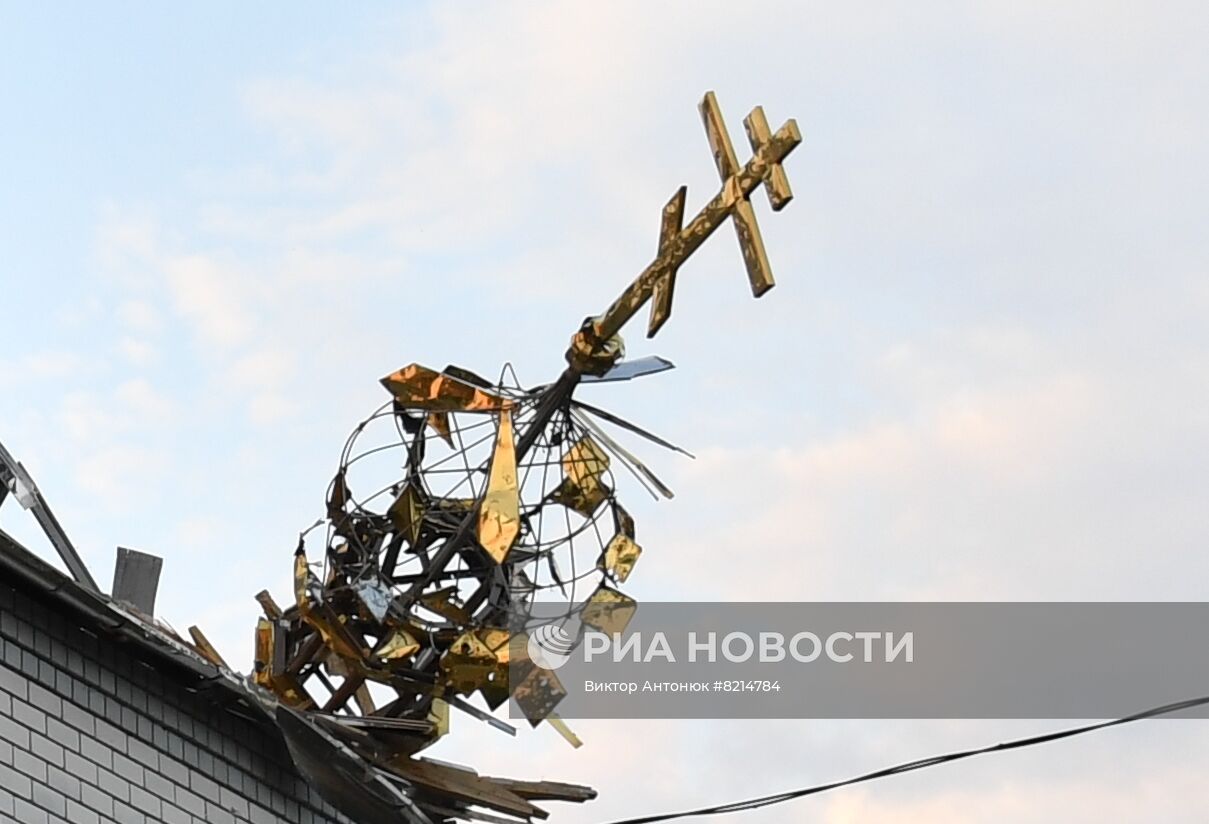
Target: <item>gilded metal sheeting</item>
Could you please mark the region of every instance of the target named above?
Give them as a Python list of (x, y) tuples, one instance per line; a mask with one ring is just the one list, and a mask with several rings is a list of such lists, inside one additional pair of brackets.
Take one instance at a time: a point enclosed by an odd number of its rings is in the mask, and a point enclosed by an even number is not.
[(679, 198), (679, 191), (665, 209), (659, 251), (655, 258), (592, 325), (590, 333), (580, 329), (566, 355), (568, 362), (582, 373), (596, 374), (580, 366), (591, 361), (592, 346), (609, 339), (652, 297), (657, 298), (648, 327), (648, 336), (653, 336), (670, 315), (673, 282), (667, 275), (675, 272), (727, 218), (733, 218), (754, 296), (759, 297), (772, 287), (774, 281), (749, 197), (757, 186), (766, 185), (775, 210), (783, 207), (791, 195), (781, 162), (803, 140), (796, 123), (792, 118), (770, 136), (761, 108), (748, 116), (747, 126), (754, 153), (746, 165), (740, 168), (713, 92), (708, 92), (699, 106), (717, 168), (722, 178), (722, 189), (673, 237), (669, 236)]
[(451, 586), (439, 590), (421, 595), (417, 600), (418, 604), (458, 625), (470, 623), (470, 615), (465, 608), (454, 601), (457, 594), (457, 586)]
[(511, 652), (511, 633), (504, 628), (486, 627), (478, 631), (479, 637), (487, 648), (495, 655), (497, 662), (505, 666), (510, 662)]
[(713, 91), (706, 94), (700, 106), (701, 115), (704, 122), (717, 169), (730, 198), (735, 227), (747, 269), (753, 296), (760, 297), (775, 285), (771, 269), (750, 201), (732, 183), (739, 171), (737, 159)]
[(496, 444), (491, 462), (487, 487), (479, 513), (477, 535), (480, 544), (496, 564), (503, 563), (520, 531), (519, 495), (517, 476), (517, 463), (511, 411), (503, 410), (500, 415)]
[(328, 608), (310, 609), (303, 616), (305, 621), (319, 632), (326, 646), (338, 654), (351, 660), (364, 660), (368, 651), (363, 644), (359, 643), (339, 616)]
[(373, 656), (386, 662), (398, 662), (411, 657), (422, 648), (416, 638), (404, 628), (398, 628), (389, 634), (385, 639), (374, 651)]
[(565, 476), (581, 487), (598, 482), (609, 466), (609, 457), (590, 436), (584, 436), (567, 451), (562, 460), (562, 464)]
[(612, 491), (602, 478), (609, 465), (609, 458), (590, 436), (586, 435), (568, 450), (561, 460), (565, 478), (552, 495), (552, 500), (576, 511), (585, 517), (591, 517)]
[(617, 532), (622, 534), (632, 539), (635, 538), (635, 523), (633, 517), (619, 504), (615, 503), (613, 507), (614, 524)]
[(629, 576), (642, 552), (642, 548), (626, 535), (620, 533), (615, 535), (606, 548), (598, 564), (598, 568), (611, 572), (619, 583), (624, 583)]
[[(792, 199), (793, 195), (781, 162), (773, 162), (768, 165), (768, 170), (763, 179), (771, 207), (775, 211), (781, 211)], [(753, 152), (759, 152), (761, 147), (772, 140), (772, 134), (763, 110), (762, 106), (756, 106), (743, 121)]]
[(305, 553), (300, 550), (295, 554), (293, 578), (296, 603), (299, 610), (305, 612), (310, 606), (309, 588), (311, 576)]
[(609, 372), (625, 355), (625, 346), (623, 338), (615, 332), (608, 335), (601, 335), (599, 321), (595, 318), (586, 318), (580, 329), (573, 337), (566, 356), (568, 361), (579, 373), (598, 376), (602, 376)]
[(314, 702), (294, 677), (285, 670), (285, 655), (286, 641), (283, 628), (274, 621), (261, 617), (257, 623), (255, 638), (255, 653), (252, 679), (254, 683), (273, 692), (290, 705), (302, 709), (313, 707)]
[(465, 632), (454, 641), (441, 660), (441, 671), (445, 684), (458, 693), (469, 695), (476, 691), (481, 691), (491, 707), (497, 706), (507, 699), (510, 655), (510, 632), (501, 628), (486, 627)]
[(334, 478), (331, 484), (327, 501), (327, 515), (330, 520), (337, 521), (343, 518), (346, 506), (351, 498), (351, 492), (346, 484), (345, 473), (342, 468)]
[(479, 631), (479, 636), (486, 647), (492, 651), (496, 659), (496, 669), (487, 675), (486, 683), (480, 685), (480, 691), (490, 708), (494, 709), (506, 702), (510, 694), (509, 675), (513, 645), (513, 635), (506, 629), (489, 627)]
[(609, 635), (622, 634), (625, 630), (637, 609), (637, 601), (616, 590), (602, 584), (587, 601), (581, 614), (581, 619), (583, 623)]
[(414, 483), (409, 482), (403, 487), (395, 501), (388, 510), (387, 514), (394, 526), (413, 546), (417, 544), (424, 513), (424, 501), (422, 495)]
[(512, 697), (517, 706), (530, 722), (531, 726), (535, 726), (553, 712), (556, 707), (566, 696), (566, 690), (553, 671), (539, 667), (533, 667), (521, 682), (514, 687)]
[(560, 734), (567, 743), (577, 749), (583, 746), (583, 742), (555, 712), (551, 712), (545, 717), (546, 722)]
[[(671, 315), (677, 266), (668, 263), (664, 273), (653, 285), (652, 303), (647, 332), (647, 338), (654, 337)], [(658, 250), (658, 258), (671, 258), (670, 252), (682, 228), (687, 187), (682, 185), (663, 209)]]
[(273, 623), (265, 618), (259, 618), (257, 624), (255, 638), (254, 665), (253, 678), (254, 682), (263, 687), (269, 688), (273, 687), (270, 670), (273, 657)]
[(381, 379), (383, 385), (404, 408), (420, 409), (432, 412), (482, 412), (499, 411), (511, 403), (505, 398), (489, 393), (478, 387), (420, 365), (413, 363)]
[(443, 657), (441, 663), (441, 670), (445, 684), (458, 693), (469, 694), (477, 690), (487, 682), (488, 674), (495, 670), (498, 663), (495, 653), (472, 631), (467, 631), (458, 636)]
[(449, 414), (446, 412), (430, 412), (427, 417), (426, 422), (446, 443), (451, 449), (454, 445), (450, 427)]
[(552, 494), (551, 499), (577, 512), (585, 517), (591, 517), (606, 499), (611, 490), (603, 482), (595, 481), (585, 487), (576, 483), (569, 478), (565, 478), (563, 482)]
[(449, 704), (445, 700), (438, 698), (434, 698), (428, 715), (428, 719), (433, 725), (435, 739), (443, 736), (449, 732), (450, 720)]
[(294, 576), (295, 590), (298, 610), (304, 621), (318, 631), (327, 647), (342, 656), (352, 659), (363, 659), (367, 651), (362, 643), (358, 643), (341, 618), (325, 603), (315, 603), (311, 595), (311, 587), (318, 584), (310, 572), (305, 553), (299, 550), (295, 553)]

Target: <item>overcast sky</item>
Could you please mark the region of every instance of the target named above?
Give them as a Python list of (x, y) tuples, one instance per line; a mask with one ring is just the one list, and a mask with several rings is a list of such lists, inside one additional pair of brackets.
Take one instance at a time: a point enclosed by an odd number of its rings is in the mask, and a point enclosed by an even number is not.
[[(646, 550), (627, 590), (641, 600), (1205, 599), (1209, 566), (1209, 350), (1206, 219), (1209, 176), (1209, 14), (1202, 4), (1025, 3), (946, 4), (612, 3), (368, 4), (208, 4), (203, 11), (112, 2), (34, 11), (0, 2), (0, 439), (30, 468), (99, 580), (107, 584), (119, 543), (165, 557), (158, 612), (180, 629), (199, 623), (231, 663), (250, 669), (256, 591), (267, 586), (286, 601), (296, 533), (322, 514), (324, 492), (349, 429), (386, 398), (376, 379), (411, 361), (494, 373), (509, 359), (526, 383), (555, 377), (568, 338), (585, 315), (601, 311), (654, 254), (660, 207), (683, 182), (693, 211), (718, 189), (695, 104), (712, 87), (740, 148), (742, 115), (762, 103), (774, 127), (795, 116), (806, 139), (786, 165), (797, 199), (779, 215), (755, 198), (778, 288), (753, 302), (732, 231), (721, 230), (680, 274), (675, 315), (654, 342), (629, 329), (629, 354), (668, 356), (679, 369), (629, 386), (589, 388), (583, 393), (696, 452), (696, 461), (643, 450), (678, 495), (656, 506), (637, 488), (621, 488)], [(554, 821), (592, 822), (773, 792), (1053, 726), (1054, 722), (929, 721), (573, 722), (587, 745), (574, 752), (545, 726), (510, 740), (464, 717), (431, 754), (491, 773), (593, 783), (602, 797), (590, 806), (558, 808)], [(1195, 821), (1209, 804), (1209, 739), (1201, 722), (1159, 722), (912, 775), (736, 818), (748, 822)], [(0, 512), (0, 526), (41, 549), (34, 522), (10, 502)]]

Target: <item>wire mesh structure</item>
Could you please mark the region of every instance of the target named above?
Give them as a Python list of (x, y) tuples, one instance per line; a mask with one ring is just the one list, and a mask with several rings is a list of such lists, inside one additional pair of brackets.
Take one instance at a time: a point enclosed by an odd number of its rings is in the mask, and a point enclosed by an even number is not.
[[(437, 373), (414, 364), (382, 380), (395, 396), (359, 424), (348, 437), (326, 496), (326, 516), (301, 535), (296, 555), (296, 605), (283, 611), (262, 594), (268, 613), (258, 627), (257, 678), (299, 708), (392, 720), (396, 747), (407, 754), (428, 745), (447, 729), (449, 705), (472, 711), (458, 696), (479, 692), (492, 710), (516, 692), (506, 682), (533, 601), (562, 600), (567, 618), (604, 610), (610, 615), (633, 610), (633, 602), (616, 589), (629, 575), (642, 550), (634, 540), (634, 521), (617, 500), (612, 464), (624, 465), (650, 489), (671, 495), (665, 484), (602, 429), (605, 422), (643, 431), (606, 412), (570, 400), (544, 417), (525, 454), (516, 456), (514, 430), (532, 431), (547, 388), (522, 389), (508, 366), (496, 385), (457, 366)], [(530, 706), (532, 723), (547, 720), (568, 732), (548, 711), (558, 700), (553, 678)], [(392, 688), (397, 696), (387, 708), (377, 707), (367, 685), (374, 681)], [(641, 373), (669, 368), (670, 362), (650, 358)], [(322, 537), (321, 560), (310, 563), (318, 538)]]
[[(382, 585), (398, 594), (420, 578), (429, 557), (455, 535), (461, 520), (487, 489), (494, 446), (499, 436), (498, 420), (486, 413), (446, 413), (443, 419), (412, 413), (392, 401), (382, 405), (356, 427), (346, 442), (337, 474), (328, 490), (329, 511), (325, 526), (323, 576), (343, 575), (349, 596), (360, 587)], [(623, 583), (632, 565), (607, 564), (606, 549), (617, 532), (633, 532), (632, 520), (617, 500), (611, 459), (582, 445), (595, 443), (588, 427), (578, 421), (591, 414), (570, 406), (555, 412), (517, 468), (519, 534), (503, 563), (490, 563), (478, 553), (462, 551), (433, 583), (448, 605), (464, 603), (483, 585), (495, 587), (486, 600), (495, 607), (488, 619), (505, 624), (523, 614), (534, 599), (565, 600), (569, 611), (602, 582)], [(482, 386), (513, 402), (513, 427), (530, 424), (539, 394), (502, 383)], [(429, 598), (414, 617), (432, 632), (464, 616), (447, 607), (438, 612)], [(595, 471), (600, 494), (565, 505), (568, 478), (587, 476)], [(352, 491), (362, 489), (374, 490), (363, 497)], [(423, 515), (414, 521), (412, 507)], [(328, 586), (330, 597), (339, 592)]]

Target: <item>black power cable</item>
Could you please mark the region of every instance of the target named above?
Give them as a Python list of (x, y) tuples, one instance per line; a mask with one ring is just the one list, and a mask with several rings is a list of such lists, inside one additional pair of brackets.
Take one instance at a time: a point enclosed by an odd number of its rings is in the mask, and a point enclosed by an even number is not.
[(609, 824), (649, 824), (691, 817), (715, 815), (753, 810), (824, 792), (842, 787), (871, 781), (985, 754), (1000, 752), (1043, 744), (1145, 719), (1158, 717), (1209, 704), (1209, 695), (1156, 707), (1126, 717), (1004, 742), (979, 748), (953, 752), (904, 763), (847, 779), (732, 803), (680, 812), (660, 814), (611, 822)]

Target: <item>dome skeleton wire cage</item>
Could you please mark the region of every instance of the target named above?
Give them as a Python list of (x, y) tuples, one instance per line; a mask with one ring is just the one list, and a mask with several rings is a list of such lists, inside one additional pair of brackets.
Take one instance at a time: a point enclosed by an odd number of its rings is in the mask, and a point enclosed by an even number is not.
[[(603, 423), (619, 426), (671, 449), (679, 448), (612, 414), (569, 397), (540, 416), (550, 387), (521, 388), (509, 364), (496, 385), (453, 365), (438, 373), (413, 363), (382, 380), (394, 396), (352, 430), (328, 489), (326, 517), (300, 535), (295, 568), (296, 606), (284, 611), (274, 606), (258, 625), (257, 680), (297, 706), (335, 713), (387, 716), (412, 725), (393, 743), (404, 753), (425, 747), (447, 730), (449, 706), (475, 711), (457, 696), (480, 692), (490, 709), (512, 696), (534, 724), (546, 719), (574, 743), (578, 742), (551, 710), (564, 693), (552, 673), (536, 678), (528, 690), (507, 682), (516, 673), (518, 649), (532, 623), (527, 612), (534, 602), (557, 594), (565, 604), (564, 618), (605, 629), (634, 612), (634, 601), (618, 591), (640, 556), (633, 520), (615, 496), (614, 461), (633, 473), (653, 495), (672, 495), (667, 486), (602, 428)], [(586, 380), (623, 380), (672, 368), (670, 361), (646, 357)], [(392, 688), (398, 696), (384, 708), (377, 707), (367, 685), (375, 682)], [(306, 537), (323, 525), (322, 560), (310, 564)], [(514, 429), (535, 433), (519, 457)], [(624, 352), (618, 338), (609, 357), (614, 363)], [(542, 662), (522, 660), (527, 671)]]
[[(326, 526), (322, 575), (331, 574), (330, 556), (352, 551), (362, 559), (356, 566), (341, 560), (348, 587), (384, 576), (396, 596), (401, 586), (413, 582), (423, 554), (438, 545), (456, 525), (454, 516), (478, 498), (487, 481), (491, 458), (490, 447), (498, 436), (497, 424), (487, 415), (449, 413), (438, 429), (421, 417), (412, 417), (394, 401), (383, 404), (352, 431), (342, 452), (339, 469), (327, 492), (329, 501), (337, 484), (344, 484), (345, 512), (332, 512), (315, 526)], [(503, 572), (499, 585), (510, 597), (493, 612), (503, 622), (524, 618), (524, 608), (543, 595), (560, 596), (567, 602), (567, 618), (582, 606), (576, 595), (595, 582), (624, 583), (636, 557), (621, 565), (607, 563), (606, 552), (612, 535), (630, 518), (617, 499), (611, 463), (600, 472), (601, 487), (609, 492), (600, 505), (585, 513), (566, 506), (553, 507), (557, 485), (565, 479), (564, 462), (583, 464), (568, 455), (574, 444), (590, 442), (591, 432), (579, 419), (592, 414), (579, 407), (557, 411), (518, 468), (520, 531), (506, 562), (495, 569)], [(361, 520), (384, 522), (408, 483), (415, 485), (422, 499), (429, 502), (416, 546), (408, 545), (404, 529), (398, 529), (384, 542), (363, 541), (357, 529), (342, 528)], [(523, 427), (531, 413), (536, 390), (522, 390), (509, 363), (491, 390), (516, 402), (514, 425)], [(373, 458), (389, 454), (391, 468), (404, 474), (362, 498), (352, 490), (375, 487), (361, 484), (356, 470)], [(469, 584), (481, 583), (482, 563), (471, 566), (471, 558), (462, 555), (438, 582), (456, 588), (454, 602), (471, 596)], [(633, 468), (634, 458), (624, 451), (608, 453), (610, 458), (626, 467), (654, 497), (671, 492), (662, 482), (645, 480), (650, 470)], [(366, 444), (375, 423), (391, 422), (391, 428)], [(425, 621), (430, 630), (449, 623), (448, 615)]]

